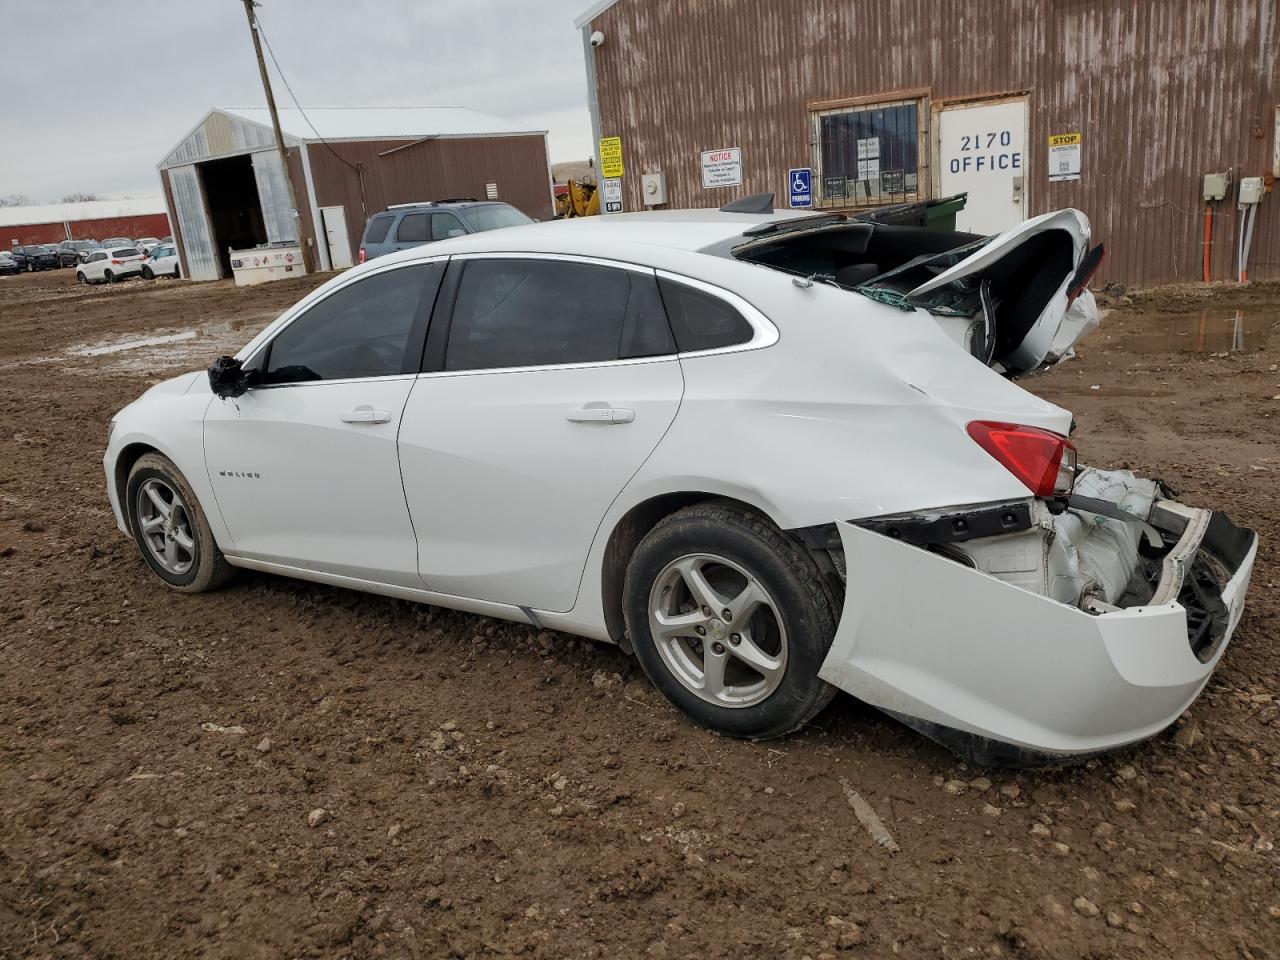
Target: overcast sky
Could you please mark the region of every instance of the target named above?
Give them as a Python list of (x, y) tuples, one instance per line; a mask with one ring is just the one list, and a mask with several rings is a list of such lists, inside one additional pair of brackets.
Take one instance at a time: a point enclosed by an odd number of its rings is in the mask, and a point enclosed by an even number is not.
[[(74, 190), (109, 196), (157, 196), (160, 190), (156, 164), (211, 107), (265, 104), (242, 0), (106, 0), (5, 3), (0, 33), (0, 62), (5, 68), (0, 100), (0, 195), (27, 194), (36, 202), (55, 201)], [(377, 0), (261, 0), (259, 19), (301, 106), (463, 106), (548, 129), (552, 162), (585, 159), (592, 151), (581, 43), (572, 21), (591, 0)], [(293, 104), (269, 62), (278, 106)]]

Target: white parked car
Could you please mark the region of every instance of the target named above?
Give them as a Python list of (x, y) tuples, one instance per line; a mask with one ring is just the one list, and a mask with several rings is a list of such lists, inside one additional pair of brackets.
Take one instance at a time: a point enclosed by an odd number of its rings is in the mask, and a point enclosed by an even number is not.
[(274, 321), (234, 357), (155, 386), (113, 418), (103, 465), (115, 519), (162, 582), (187, 593), (215, 587), (239, 566), (480, 613), (623, 644), (665, 696), (700, 724), (732, 735), (763, 738), (800, 728), (842, 689), (980, 762), (1056, 762), (1134, 743), (1169, 726), (1203, 689), (1240, 617), (1257, 539), (1219, 513), (1181, 505), (1161, 482), (1077, 465), (1071, 414), (1010, 382), (1065, 357), (1098, 317), (1085, 285), (1100, 256), (1083, 214), (1065, 209), (991, 239), (819, 215), (676, 211), (571, 220), (475, 234), (385, 256), (333, 278)]
[(77, 265), (77, 282), (82, 283), (112, 283), (130, 276), (142, 275), (144, 255), (134, 247), (117, 247), (112, 249), (101, 249), (89, 252), (82, 263)]
[(133, 241), (133, 245), (143, 253), (149, 254), (160, 242), (157, 238), (151, 237), (146, 237)]
[(180, 269), (176, 246), (171, 244), (161, 244), (154, 247), (147, 253), (141, 270), (142, 276), (146, 279), (153, 279), (158, 276), (170, 276), (177, 279), (180, 275)]

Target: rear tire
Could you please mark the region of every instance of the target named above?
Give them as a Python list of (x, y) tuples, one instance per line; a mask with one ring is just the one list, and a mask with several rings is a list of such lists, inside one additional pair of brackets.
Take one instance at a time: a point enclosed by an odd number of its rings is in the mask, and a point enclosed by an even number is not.
[(215, 589), (229, 581), (235, 572), (218, 547), (201, 506), (186, 479), (169, 459), (159, 454), (152, 453), (141, 456), (130, 471), (123, 500), (130, 528), (146, 563), (165, 584), (178, 592), (195, 593)]
[(763, 516), (733, 504), (712, 502), (687, 507), (660, 521), (639, 544), (629, 563), (624, 585), (624, 613), (633, 648), (644, 671), (665, 697), (700, 725), (735, 737), (764, 738), (795, 731), (817, 715), (833, 698), (837, 690), (817, 676), (835, 634), (839, 606), (807, 550)]
[(104, 273), (104, 281), (109, 284), (115, 283), (117, 279), (114, 273), (107, 269)]

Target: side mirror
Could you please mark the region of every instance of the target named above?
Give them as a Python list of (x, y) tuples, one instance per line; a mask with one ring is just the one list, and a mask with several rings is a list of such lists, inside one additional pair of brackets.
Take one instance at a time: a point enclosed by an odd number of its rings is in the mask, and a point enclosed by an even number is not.
[(250, 373), (243, 370), (241, 361), (231, 356), (222, 356), (208, 368), (208, 376), (212, 392), (220, 398), (234, 398), (243, 395), (253, 384), (253, 378)]

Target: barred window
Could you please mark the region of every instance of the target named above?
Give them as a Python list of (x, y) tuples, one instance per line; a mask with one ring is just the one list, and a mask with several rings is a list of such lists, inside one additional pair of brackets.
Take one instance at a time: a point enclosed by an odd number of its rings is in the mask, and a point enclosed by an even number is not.
[(925, 194), (920, 173), (921, 160), (925, 152), (923, 141), (922, 108), (920, 101), (911, 99), (815, 111), (812, 115), (816, 176), (815, 193), (820, 207), (872, 206), (918, 200)]

